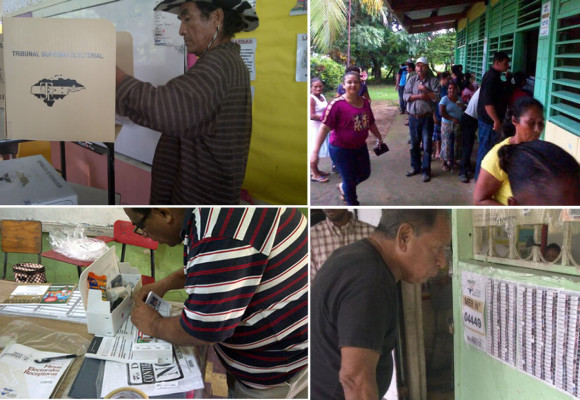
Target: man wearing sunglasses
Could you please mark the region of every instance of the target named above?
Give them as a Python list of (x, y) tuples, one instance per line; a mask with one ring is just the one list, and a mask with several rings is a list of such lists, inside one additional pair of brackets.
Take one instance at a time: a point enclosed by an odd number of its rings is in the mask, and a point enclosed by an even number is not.
[[(215, 351), (228, 373), (231, 398), (284, 398), (298, 396), (307, 397), (308, 319), (308, 244), (306, 220), (299, 210), (278, 208), (195, 208), (130, 208), (124, 210), (135, 226), (134, 232), (170, 246), (185, 244), (183, 267), (158, 282), (144, 286), (136, 296), (131, 318), (134, 325), (144, 333), (178, 345), (213, 344)], [(173, 289), (185, 289), (188, 296), (180, 316), (165, 318), (144, 303), (144, 299), (151, 290), (160, 296)]]

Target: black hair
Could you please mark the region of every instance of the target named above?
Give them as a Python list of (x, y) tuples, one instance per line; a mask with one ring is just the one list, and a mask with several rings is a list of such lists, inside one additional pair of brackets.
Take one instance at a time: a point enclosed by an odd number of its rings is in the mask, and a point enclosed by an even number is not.
[(493, 63), (498, 62), (502, 62), (507, 59), (509, 59), (509, 57), (506, 52), (501, 51), (499, 51), (495, 53), (493, 59)]
[(461, 86), (456, 82), (452, 80), (451, 80), (448, 85), (449, 88), (450, 85), (454, 85), (456, 88), (457, 89), (461, 90), (460, 88)]
[(413, 228), (414, 232), (418, 235), (424, 230), (429, 230), (433, 228), (436, 222), (437, 216), (441, 215), (449, 219), (449, 210), (441, 209), (386, 209), (382, 211), (382, 215), (378, 226), (375, 231), (380, 233), (390, 239), (394, 239), (396, 236), (400, 226), (404, 223), (410, 224)]
[(413, 69), (415, 69), (415, 65), (412, 61), (411, 63), (406, 64)]
[(457, 65), (452, 65), (451, 67), (451, 71), (455, 74), (457, 75), (460, 74), (461, 70), (460, 66), (456, 64)]
[(557, 198), (558, 194), (545, 190), (553, 181), (568, 181), (575, 193), (580, 193), (580, 166), (573, 156), (555, 144), (542, 140), (534, 140), (534, 141), (511, 145), (505, 145), (498, 150), (500, 166), (508, 176), (511, 188), (515, 198), (524, 191), (530, 191), (536, 198), (557, 203), (562, 201)]
[(349, 72), (357, 72), (355, 73), (360, 74), (362, 72), (362, 68), (358, 66), (350, 66), (345, 69), (345, 75)]
[(525, 85), (526, 81), (526, 76), (524, 72), (520, 71), (517, 72), (512, 75), (512, 82), (511, 82), (516, 88), (518, 87), (522, 87)]
[(556, 243), (552, 243), (547, 246), (546, 246), (545, 250), (547, 251), (551, 249), (557, 250), (559, 252), (561, 251), (561, 247), (557, 244)]
[(447, 71), (445, 71), (441, 73), (440, 78), (449, 78), (451, 76), (449, 72)]
[(321, 78), (317, 77), (312, 77), (310, 82), (310, 86), (312, 86), (315, 82), (319, 82), (323, 83)]
[(516, 119), (517, 122), (519, 122), (521, 116), (527, 112), (529, 108), (533, 107), (537, 107), (543, 112), (544, 108), (542, 104), (536, 99), (530, 96), (524, 96), (517, 99), (513, 107), (513, 115)]
[(464, 79), (466, 82), (470, 82), (472, 75), (471, 73), (467, 72), (464, 75)]
[(359, 79), (360, 81), (360, 75), (358, 71), (356, 70), (346, 71), (342, 78), (342, 82), (346, 82), (345, 81), (346, 76), (351, 75), (356, 75)]
[[(224, 15), (224, 20), (222, 30), (226, 36), (233, 37), (235, 33), (243, 31), (245, 25), (239, 13), (236, 11), (230, 9), (222, 8)], [(203, 2), (194, 2), (200, 11), (202, 17), (206, 20), (208, 19), (211, 13), (221, 7), (215, 5), (211, 3)]]
[(152, 210), (152, 208), (151, 207), (147, 208), (134, 208), (130, 207), (132, 208), (128, 208), (134, 212), (144, 216), (149, 214)]

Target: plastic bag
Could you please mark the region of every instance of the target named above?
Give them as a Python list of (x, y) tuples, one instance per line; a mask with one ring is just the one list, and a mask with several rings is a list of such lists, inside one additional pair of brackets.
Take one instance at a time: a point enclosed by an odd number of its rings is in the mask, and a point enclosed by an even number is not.
[(89, 238), (84, 235), (84, 228), (81, 224), (73, 228), (60, 230), (49, 234), (49, 240), (52, 246), (53, 250), (67, 257), (78, 260), (85, 261), (94, 261), (102, 255), (108, 250), (108, 247), (104, 241), (93, 238)]

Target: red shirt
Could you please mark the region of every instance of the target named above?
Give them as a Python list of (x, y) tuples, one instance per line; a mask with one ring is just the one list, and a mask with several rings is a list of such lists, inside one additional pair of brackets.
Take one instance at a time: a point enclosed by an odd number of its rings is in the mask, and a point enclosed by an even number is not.
[(523, 97), (530, 96), (530, 93), (520, 88), (516, 88), (512, 93), (511, 98), (510, 96), (509, 103), (510, 107), (513, 107), (515, 103), (519, 98)]

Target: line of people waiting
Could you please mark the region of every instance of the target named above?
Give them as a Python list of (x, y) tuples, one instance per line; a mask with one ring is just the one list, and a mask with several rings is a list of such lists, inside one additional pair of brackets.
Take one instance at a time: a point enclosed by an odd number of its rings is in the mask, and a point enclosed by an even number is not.
[[(431, 181), (431, 158), (441, 158), (443, 171), (454, 170), (458, 161), (460, 181), (468, 183), (473, 172), (476, 180), (474, 203), (478, 205), (505, 204), (529, 204), (512, 196), (508, 172), (500, 166), (498, 152), (504, 145), (514, 145), (538, 139), (544, 127), (543, 106), (525, 89), (526, 77), (524, 73), (506, 74), (506, 82), (502, 81), (501, 74), (509, 70), (509, 59), (506, 53), (499, 52), (494, 55), (493, 64), (483, 77), (481, 88), (475, 82), (475, 76), (468, 73), (464, 74), (460, 65), (451, 66), (451, 74), (444, 72), (435, 77), (425, 57), (420, 57), (414, 65), (410, 58), (396, 75), (396, 88), (400, 96), (400, 112), (409, 114), (410, 156), (412, 169), (407, 172), (408, 177), (421, 174), (423, 183)], [(339, 96), (328, 105), (322, 93), (322, 82), (318, 77), (311, 80), (311, 128), (317, 134), (310, 133), (312, 154), (310, 160), (312, 182), (328, 182), (328, 173), (318, 170), (318, 157), (330, 155), (344, 181), (337, 186), (342, 198), (348, 205), (359, 205), (355, 187), (370, 176), (370, 163), (366, 141), (369, 131), (382, 143), (381, 135), (374, 121), (364, 71), (358, 67), (349, 67), (338, 90)], [(552, 199), (550, 204), (580, 204), (577, 196), (560, 193), (560, 200)], [(565, 153), (562, 149), (552, 149), (551, 145), (542, 141), (534, 146), (535, 152), (527, 152), (528, 157), (537, 156), (547, 149)], [(578, 164), (573, 157), (561, 156), (567, 171), (577, 171)], [(470, 165), (475, 140), (475, 134), (479, 130), (479, 144), (475, 169)], [(572, 189), (580, 188), (580, 176), (567, 178)], [(551, 181), (532, 176), (527, 179), (526, 185)], [(549, 167), (539, 171), (546, 174), (556, 168), (552, 162)], [(521, 179), (522, 175), (511, 172), (514, 179)], [(515, 149), (508, 154), (518, 154), (521, 150)], [(524, 132), (532, 130), (533, 135)], [(532, 123), (537, 126), (529, 128)]]

